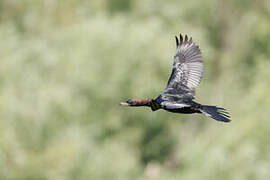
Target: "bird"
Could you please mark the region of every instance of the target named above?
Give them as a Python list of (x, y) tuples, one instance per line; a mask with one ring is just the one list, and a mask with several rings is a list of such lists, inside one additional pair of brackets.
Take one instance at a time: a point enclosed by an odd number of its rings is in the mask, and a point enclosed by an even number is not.
[(156, 111), (162, 109), (174, 113), (180, 113), (187, 114), (200, 113), (221, 122), (231, 122), (230, 116), (228, 112), (225, 108), (209, 105), (203, 105), (199, 103), (195, 102), (195, 89), (199, 84), (202, 78), (203, 72), (203, 60), (201, 51), (199, 47), (192, 39), (192, 37), (188, 38), (188, 36), (180, 34), (179, 39), (175, 35), (176, 45), (176, 55), (175, 53), (171, 74), (167, 83), (165, 90), (154, 99), (149, 98), (139, 99), (129, 99), (126, 101), (120, 103), (120, 105), (134, 107), (144, 107), (142, 106), (150, 107), (152, 111)]

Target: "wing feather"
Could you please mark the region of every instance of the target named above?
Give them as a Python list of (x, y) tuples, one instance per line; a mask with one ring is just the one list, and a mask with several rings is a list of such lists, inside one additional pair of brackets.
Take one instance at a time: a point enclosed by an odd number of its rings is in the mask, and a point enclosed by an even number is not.
[(174, 102), (165, 101), (161, 103), (161, 105), (163, 108), (170, 109), (177, 109), (186, 107), (190, 107), (190, 105), (184, 103), (180, 103)]
[(167, 84), (167, 85), (166, 89), (164, 93), (168, 92), (169, 89), (173, 88), (175, 93), (179, 93), (188, 92), (188, 94), (194, 95), (195, 89), (199, 84), (201, 80), (203, 71), (203, 66), (202, 55), (199, 46), (195, 44), (192, 40), (192, 38), (189, 39), (187, 35), (183, 38), (184, 37), (180, 34), (179, 42), (177, 36), (176, 39), (176, 46), (177, 44), (176, 54), (174, 58), (174, 61), (171, 75)]

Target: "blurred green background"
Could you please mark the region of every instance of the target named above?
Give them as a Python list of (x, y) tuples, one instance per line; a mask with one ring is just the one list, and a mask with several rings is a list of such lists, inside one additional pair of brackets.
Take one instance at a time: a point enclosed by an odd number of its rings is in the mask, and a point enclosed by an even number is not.
[[(270, 0), (208, 0), (202, 1), (190, 0), (186, 1), (136, 0), (45, 0), (27, 0), (23, 1), (11, 0), (0, 0), (0, 179), (92, 179), (96, 180), (103, 179), (121, 180), (134, 179), (158, 180), (177, 179), (193, 180), (197, 179), (218, 180), (267, 180), (270, 176), (270, 98), (268, 97), (270, 90)], [(228, 124), (218, 122), (200, 115), (185, 115), (169, 113), (161, 110), (154, 113), (148, 108), (125, 108), (119, 106), (119, 102), (131, 98), (155, 97), (164, 89), (170, 74), (175, 48), (174, 36), (180, 33), (188, 34), (199, 44), (203, 53), (205, 69), (203, 80), (197, 90), (196, 99), (203, 104), (218, 105), (229, 109), (232, 116), (232, 122)]]

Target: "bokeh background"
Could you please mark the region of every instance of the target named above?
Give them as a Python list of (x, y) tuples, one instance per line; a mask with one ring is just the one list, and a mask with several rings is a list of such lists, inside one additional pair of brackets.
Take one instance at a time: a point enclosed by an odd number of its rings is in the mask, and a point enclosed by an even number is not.
[[(100, 179), (121, 180), (134, 179), (158, 180), (179, 179), (192, 180), (197, 179), (218, 180), (267, 180), (270, 176), (270, 97), (270, 0), (206, 0), (202, 1), (190, 0), (186, 1), (136, 0), (45, 0), (27, 0), (23, 1), (11, 0), (0, 0), (0, 179), (53, 179), (57, 180), (72, 179)], [(169, 113), (161, 110), (153, 113), (148, 108), (125, 108), (119, 106), (119, 102), (131, 98), (156, 97), (165, 87), (170, 74), (175, 48), (174, 36), (180, 33), (188, 34), (199, 44), (203, 53), (205, 69), (204, 77), (196, 93), (196, 101), (206, 104), (222, 106), (231, 110), (232, 122), (228, 124), (218, 122), (200, 115), (185, 115)]]

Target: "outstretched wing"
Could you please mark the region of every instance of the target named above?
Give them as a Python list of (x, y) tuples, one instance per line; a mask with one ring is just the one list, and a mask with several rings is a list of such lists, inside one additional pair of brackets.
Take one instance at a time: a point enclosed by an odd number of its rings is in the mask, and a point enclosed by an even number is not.
[(203, 70), (203, 66), (202, 55), (198, 45), (195, 44), (192, 40), (192, 38), (189, 39), (186, 34), (184, 40), (182, 35), (180, 33), (180, 43), (177, 37), (175, 37), (176, 39), (176, 46), (177, 44), (176, 54), (174, 57), (174, 61), (171, 75), (167, 84), (167, 86), (164, 93), (167, 94), (186, 94), (192, 96), (194, 95), (195, 91), (195, 89), (198, 85), (199, 84), (202, 77)]

